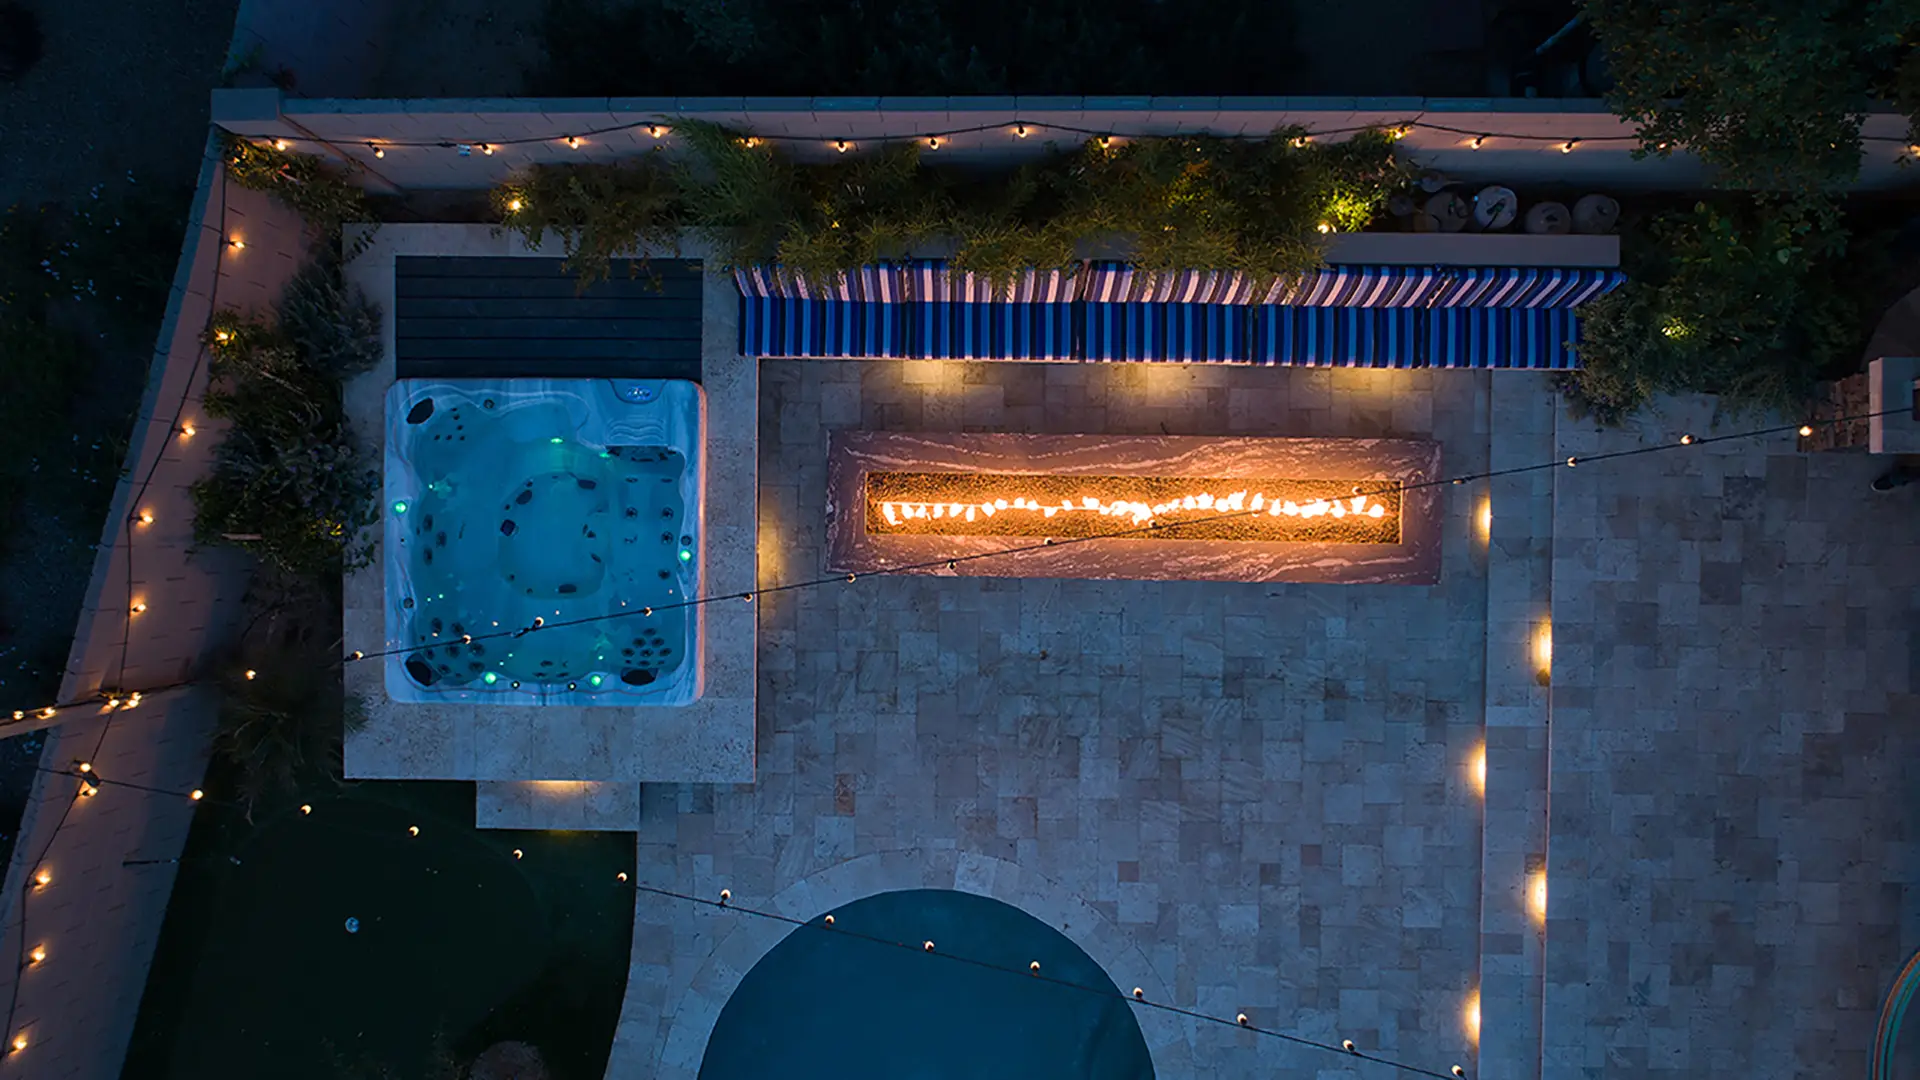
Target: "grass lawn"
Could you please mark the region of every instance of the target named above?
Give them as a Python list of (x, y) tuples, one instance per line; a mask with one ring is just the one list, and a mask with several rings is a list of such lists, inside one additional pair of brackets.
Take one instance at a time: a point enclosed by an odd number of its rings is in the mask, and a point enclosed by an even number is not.
[(634, 894), (615, 874), (632, 869), (633, 841), (627, 834), (476, 830), (471, 784), (379, 782), (315, 788), (298, 796), (313, 807), (304, 815), (293, 801), (258, 809), (251, 824), (235, 806), (206, 806), (189, 841), (122, 1077), (128, 1080), (225, 1076), (305, 1080), (454, 1080), (463, 1065), (496, 1040), (518, 1040), (538, 1046), (557, 1080), (599, 1080), (604, 1072), (626, 981)]

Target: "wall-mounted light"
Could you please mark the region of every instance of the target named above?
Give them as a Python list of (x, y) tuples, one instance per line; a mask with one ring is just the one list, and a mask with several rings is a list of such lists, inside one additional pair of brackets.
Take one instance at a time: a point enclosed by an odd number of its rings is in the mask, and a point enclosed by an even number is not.
[(1543, 619), (1535, 631), (1533, 643), (1533, 656), (1538, 680), (1544, 685), (1550, 680), (1552, 664), (1552, 629), (1550, 619)]
[(1487, 776), (1487, 752), (1484, 743), (1481, 747), (1477, 748), (1470, 762), (1470, 772), (1476, 791), (1484, 796), (1486, 790)]
[(1469, 998), (1466, 1004), (1463, 1018), (1468, 1035), (1476, 1044), (1479, 1040), (1481, 1027), (1481, 1007), (1480, 996), (1476, 990)]
[(1544, 924), (1547, 914), (1547, 875), (1543, 868), (1530, 875), (1527, 900), (1529, 912), (1536, 921)]

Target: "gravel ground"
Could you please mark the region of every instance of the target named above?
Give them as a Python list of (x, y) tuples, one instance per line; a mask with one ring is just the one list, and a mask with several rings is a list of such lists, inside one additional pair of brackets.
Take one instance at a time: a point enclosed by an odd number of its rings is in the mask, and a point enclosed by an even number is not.
[[(98, 188), (134, 173), (145, 186), (192, 192), (208, 123), (209, 96), (225, 57), (238, 0), (67, 0), (26, 0), (39, 17), (45, 40), (42, 59), (17, 82), (0, 84), (0, 205), (86, 207)], [(26, 506), (8, 508), (13, 515), (0, 564), (0, 703), (7, 709), (37, 706), (56, 690), (100, 531), (101, 490), (83, 492), (72, 483), (28, 495)], [(94, 389), (74, 404), (75, 448), (124, 446), (124, 423), (137, 404), (158, 321), (103, 350), (95, 369)], [(0, 741), (0, 860), (6, 858), (40, 751), (39, 735)], [(110, 312), (80, 307), (71, 314), (81, 328), (111, 324)], [(66, 465), (94, 462), (83, 452), (49, 455)], [(109, 462), (99, 483), (110, 486), (115, 465)]]

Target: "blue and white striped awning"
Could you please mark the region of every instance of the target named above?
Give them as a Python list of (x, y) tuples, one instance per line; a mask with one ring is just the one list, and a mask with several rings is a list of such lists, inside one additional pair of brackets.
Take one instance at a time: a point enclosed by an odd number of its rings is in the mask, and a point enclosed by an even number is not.
[(1010, 281), (995, 281), (987, 276), (956, 269), (940, 260), (917, 260), (900, 265), (900, 274), (909, 300), (913, 302), (987, 303), (998, 302), (1064, 304), (1076, 300), (1076, 275), (1070, 270), (1023, 269)]
[(1191, 303), (1094, 303), (1079, 304), (1084, 311), (1081, 359), (1093, 361), (1247, 362), (1252, 310), (1244, 306)]
[(804, 277), (784, 268), (769, 266), (753, 266), (735, 269), (736, 281), (743, 297), (756, 297), (896, 303), (906, 300), (906, 276), (902, 267), (893, 263), (863, 266), (841, 274), (832, 282), (810, 282)]

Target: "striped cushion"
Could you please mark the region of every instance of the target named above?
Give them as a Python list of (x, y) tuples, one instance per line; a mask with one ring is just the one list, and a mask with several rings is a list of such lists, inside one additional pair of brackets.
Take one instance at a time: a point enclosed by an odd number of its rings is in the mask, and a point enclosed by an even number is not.
[(1433, 367), (1548, 370), (1566, 370), (1579, 367), (1575, 347), (1580, 337), (1578, 316), (1564, 309), (1495, 308), (1439, 309), (1427, 313), (1426, 355)]
[(1084, 307), (1083, 358), (1090, 361), (1153, 360), (1172, 362), (1246, 362), (1249, 347), (1250, 309), (1233, 305), (1172, 303), (1086, 303)]
[(1065, 303), (961, 303), (933, 302), (902, 305), (910, 325), (905, 343), (910, 356), (930, 358), (1032, 360), (1070, 360), (1078, 357), (1073, 331), (1074, 305)]
[(1264, 306), (1254, 309), (1254, 336), (1251, 358), (1253, 363), (1277, 365), (1386, 368), (1407, 368), (1425, 366), (1419, 325), (1426, 312), (1402, 308), (1349, 308)]
[(745, 297), (741, 301), (741, 354), (759, 357), (899, 357), (905, 355), (906, 322), (901, 304)]

